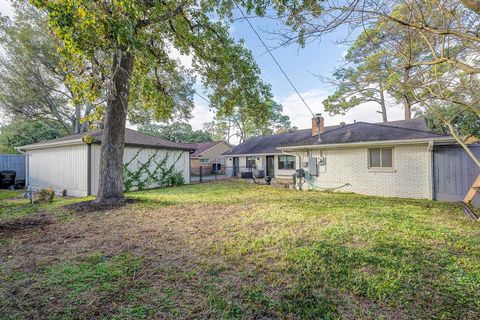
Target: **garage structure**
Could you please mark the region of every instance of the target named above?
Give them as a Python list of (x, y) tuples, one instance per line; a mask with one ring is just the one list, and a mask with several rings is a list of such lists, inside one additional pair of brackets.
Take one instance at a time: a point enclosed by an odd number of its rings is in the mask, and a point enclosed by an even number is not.
[[(101, 144), (103, 130), (84, 133), (15, 148), (26, 156), (26, 184), (36, 189), (51, 188), (57, 193), (64, 191), (70, 196), (84, 196), (96, 194), (98, 188)], [(168, 185), (169, 181), (182, 179), (184, 183), (190, 183), (190, 155), (194, 150), (188, 146), (168, 141), (130, 129), (126, 129), (125, 134), (124, 169), (124, 185), (126, 190), (145, 189)]]

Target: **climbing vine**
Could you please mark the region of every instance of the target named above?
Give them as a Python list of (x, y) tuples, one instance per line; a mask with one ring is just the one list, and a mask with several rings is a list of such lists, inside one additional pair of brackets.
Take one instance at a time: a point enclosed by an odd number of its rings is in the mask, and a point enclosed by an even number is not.
[[(139, 149), (133, 157), (123, 165), (123, 180), (124, 188), (127, 192), (133, 189), (142, 190), (151, 187), (166, 187), (180, 185), (185, 183), (182, 173), (175, 170), (175, 167), (184, 153), (180, 152), (178, 156), (175, 160), (172, 165), (168, 166), (167, 163), (170, 156), (170, 151), (167, 151), (164, 157), (159, 158), (160, 150), (157, 150), (152, 154), (148, 158), (144, 163), (139, 160), (139, 156), (144, 149)], [(133, 162), (137, 162), (135, 168), (130, 168), (130, 166)]]

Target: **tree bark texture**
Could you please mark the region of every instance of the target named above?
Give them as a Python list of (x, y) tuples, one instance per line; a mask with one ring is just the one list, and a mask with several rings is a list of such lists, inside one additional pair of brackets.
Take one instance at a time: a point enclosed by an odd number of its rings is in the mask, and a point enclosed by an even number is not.
[(385, 123), (388, 122), (386, 108), (384, 93), (383, 84), (380, 80), (379, 84), (380, 100), (380, 101), (382, 117), (382, 121)]
[(123, 174), (123, 158), (125, 138), (125, 131), (128, 103), (130, 84), (130, 78), (132, 71), (134, 58), (131, 52), (119, 50), (113, 56), (112, 66), (111, 85), (109, 90), (107, 104), (105, 112), (103, 133), (101, 147), (100, 169), (99, 182), (96, 200), (97, 203), (111, 203), (124, 202), (122, 172)]

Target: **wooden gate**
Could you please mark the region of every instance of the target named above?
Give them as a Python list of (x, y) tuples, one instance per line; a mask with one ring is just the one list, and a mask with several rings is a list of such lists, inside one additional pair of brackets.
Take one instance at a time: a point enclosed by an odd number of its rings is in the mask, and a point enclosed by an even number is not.
[[(462, 201), (472, 185), (480, 173), (480, 169), (468, 155), (461, 146), (450, 145), (446, 146), (434, 146), (434, 176), (434, 195), (436, 200), (451, 201)], [(477, 157), (480, 157), (480, 145), (470, 145), (471, 149)]]

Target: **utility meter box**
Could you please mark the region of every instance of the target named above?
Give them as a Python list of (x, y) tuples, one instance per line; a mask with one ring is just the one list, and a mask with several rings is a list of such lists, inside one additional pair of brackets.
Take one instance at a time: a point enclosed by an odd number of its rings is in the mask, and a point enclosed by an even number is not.
[(308, 166), (309, 174), (313, 176), (318, 176), (318, 171), (317, 158), (315, 157), (310, 157), (308, 160)]

